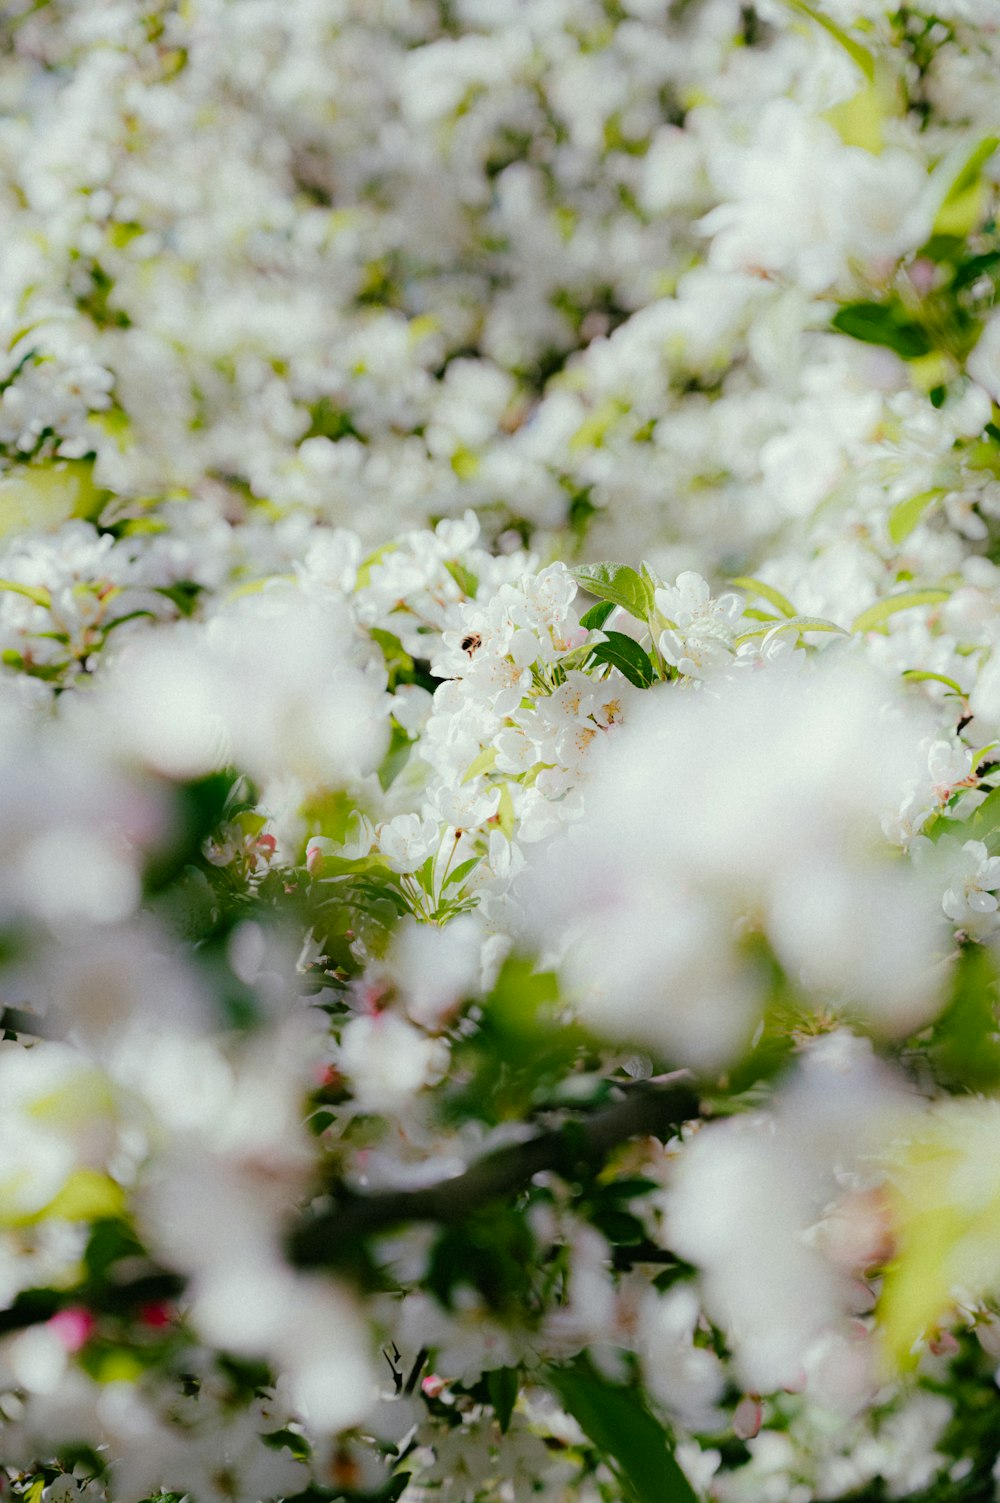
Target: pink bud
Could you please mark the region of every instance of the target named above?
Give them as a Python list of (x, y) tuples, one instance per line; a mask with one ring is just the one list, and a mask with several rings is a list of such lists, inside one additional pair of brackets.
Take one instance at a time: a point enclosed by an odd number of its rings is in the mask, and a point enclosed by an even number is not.
[(310, 875), (315, 875), (322, 869), (324, 858), (322, 848), (313, 845), (307, 846), (306, 857), (306, 868)]
[(86, 1343), (96, 1327), (96, 1321), (92, 1313), (82, 1306), (72, 1306), (58, 1312), (48, 1321), (48, 1326), (55, 1334), (67, 1352), (74, 1353), (80, 1350)]
[(421, 1385), (422, 1390), (429, 1398), (438, 1398), (446, 1386), (446, 1380), (436, 1374), (432, 1374), (427, 1376), (422, 1380)]
[(951, 1331), (944, 1330), (937, 1333), (928, 1343), (930, 1351), (936, 1356), (953, 1355), (959, 1351), (959, 1344), (957, 1339)]
[(908, 269), (908, 276), (913, 286), (921, 296), (925, 296), (932, 289), (936, 275), (936, 266), (928, 257), (921, 257), (916, 259)]
[(140, 1321), (145, 1325), (153, 1329), (161, 1329), (172, 1323), (174, 1316), (173, 1308), (165, 1300), (154, 1300), (146, 1303), (141, 1306), (138, 1313)]
[(739, 1439), (748, 1440), (754, 1438), (760, 1431), (763, 1418), (763, 1406), (760, 1397), (754, 1394), (747, 1394), (739, 1403), (734, 1411), (732, 1425), (733, 1432)]

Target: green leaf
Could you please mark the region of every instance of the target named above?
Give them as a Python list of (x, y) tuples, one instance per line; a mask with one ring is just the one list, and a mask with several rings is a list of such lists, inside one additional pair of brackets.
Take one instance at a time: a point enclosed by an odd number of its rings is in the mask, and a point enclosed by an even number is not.
[(458, 560), (445, 561), (445, 568), (462, 591), (470, 599), (474, 599), (478, 590), (478, 578), (463, 564)]
[(966, 825), (968, 838), (986, 841), (1000, 828), (1000, 788), (994, 788), (972, 814)]
[(945, 588), (936, 587), (904, 592), (886, 597), (876, 602), (856, 617), (851, 628), (853, 632), (858, 633), (881, 628), (895, 614), (901, 611), (926, 605), (941, 603), (949, 598), (951, 592)]
[(893, 507), (888, 520), (888, 530), (890, 538), (895, 544), (901, 544), (912, 532), (931, 505), (945, 494), (945, 489), (937, 487), (925, 491), (903, 500)]
[[(934, 220), (933, 231), (935, 235), (968, 236), (979, 224), (985, 207), (986, 189), (982, 180), (983, 170), (1000, 144), (1000, 137), (987, 136), (977, 144), (961, 163), (941, 201), (941, 205)], [(955, 154), (949, 153), (935, 171), (935, 176), (953, 173), (955, 165)]]
[(990, 135), (984, 138), (974, 147), (961, 169), (953, 181), (944, 200), (945, 204), (952, 203), (957, 200), (979, 181), (983, 170), (1000, 145), (1000, 137)]
[(614, 603), (610, 601), (601, 601), (582, 615), (579, 624), (586, 629), (600, 629), (616, 608)]
[(462, 779), (463, 784), (467, 783), (477, 777), (491, 770), (496, 762), (498, 751), (494, 744), (483, 749), (471, 762)]
[(822, 118), (832, 125), (845, 145), (859, 147), (877, 156), (884, 146), (884, 125), (887, 113), (888, 93), (876, 83), (867, 82), (856, 94), (824, 111)]
[(612, 1385), (598, 1375), (584, 1357), (569, 1366), (549, 1369), (548, 1382), (567, 1411), (618, 1473), (627, 1503), (697, 1503), (697, 1496), (674, 1458), (671, 1437), (650, 1412), (637, 1390)]
[(119, 1217), (124, 1205), (124, 1193), (121, 1187), (107, 1175), (90, 1168), (79, 1168), (72, 1173), (53, 1200), (31, 1219), (40, 1220), (51, 1218), (82, 1222)]
[(997, 1000), (998, 978), (996, 961), (988, 946), (967, 943), (959, 953), (954, 974), (950, 1005), (937, 1021), (930, 1051), (937, 1079), (962, 1091), (994, 1091), (1000, 1083), (1000, 1043), (997, 1036)]
[(448, 876), (443, 885), (443, 889), (455, 884), (460, 884), (472, 871), (478, 865), (481, 858), (476, 855), (459, 864)]
[(487, 1376), (487, 1385), (490, 1401), (496, 1412), (499, 1425), (502, 1433), (507, 1433), (519, 1389), (519, 1372), (517, 1368), (503, 1367), (490, 1370)]
[(437, 858), (437, 852), (432, 852), (421, 866), (413, 875), (420, 886), (428, 896), (433, 896), (434, 876), (434, 871)]
[(43, 588), (32, 587), (4, 579), (0, 579), (0, 590), (21, 595), (31, 600), (36, 604), (46, 608), (51, 607), (51, 598), (49, 592)]
[(810, 20), (821, 27), (839, 44), (860, 70), (869, 82), (873, 82), (875, 77), (875, 59), (867, 49), (844, 31), (841, 27), (806, 0), (785, 0), (785, 4), (794, 12)]
[(389, 746), (377, 771), (379, 782), (383, 791), (387, 791), (408, 760), (413, 742), (407, 733), (393, 719), (391, 726)]
[(779, 633), (788, 630), (800, 633), (815, 631), (850, 635), (844, 628), (824, 618), (801, 616), (795, 616), (789, 619), (765, 623), (741, 633), (736, 639), (737, 646), (755, 638)]
[(914, 682), (927, 681), (936, 681), (944, 684), (957, 695), (964, 698), (964, 692), (956, 681), (950, 677), (927, 670), (910, 669), (903, 672), (901, 676), (905, 680)]
[(373, 626), (370, 630), (370, 636), (382, 650), (387, 669), (392, 677), (401, 672), (412, 672), (414, 667), (413, 659), (405, 650), (399, 638), (392, 633)]
[(951, 285), (954, 291), (959, 291), (974, 284), (983, 276), (989, 276), (995, 280), (1000, 271), (1000, 251), (991, 251), (970, 258), (958, 266)]
[(109, 1269), (122, 1259), (141, 1255), (143, 1250), (125, 1221), (110, 1218), (96, 1220), (91, 1228), (84, 1257), (85, 1266), (90, 1277), (97, 1280), (107, 1279)]
[(393, 540), (378, 547), (364, 559), (358, 569), (355, 588), (359, 590), (366, 587), (370, 584), (372, 570), (387, 556), (396, 550), (399, 545), (397, 541)]
[(630, 566), (610, 562), (579, 567), (573, 571), (575, 578), (584, 589), (599, 599), (622, 607), (639, 620), (644, 621), (648, 618), (652, 605), (652, 592), (644, 579)]
[(471, 1210), (453, 1225), (445, 1225), (431, 1253), (425, 1285), (447, 1309), (455, 1308), (456, 1291), (469, 1285), (478, 1290), (491, 1309), (508, 1318), (522, 1313), (529, 1298), (530, 1282), (535, 1266), (537, 1250), (527, 1217), (517, 1205), (496, 1201), (487, 1206)]
[(598, 664), (606, 663), (618, 669), (631, 683), (640, 688), (647, 688), (654, 682), (656, 677), (651, 660), (642, 647), (626, 634), (610, 631), (606, 633), (606, 641), (597, 644), (593, 650), (591, 661)]
[(501, 785), (501, 792), (497, 815), (500, 829), (509, 841), (513, 836), (516, 823), (516, 817), (510, 787), (506, 782)]
[(73, 517), (91, 518), (100, 508), (103, 493), (95, 485), (92, 478), (93, 462), (89, 460), (60, 460), (44, 464), (19, 466), (0, 479), (0, 537), (28, 529), (42, 528), (53, 529)]
[(831, 321), (833, 328), (860, 341), (890, 348), (905, 360), (917, 359), (931, 352), (932, 343), (925, 329), (907, 316), (899, 305), (871, 302), (860, 302), (842, 307)]
[(731, 586), (760, 597), (766, 600), (785, 617), (795, 617), (797, 613), (795, 608), (785, 595), (772, 586), (756, 578), (748, 576), (738, 576), (727, 581)]
[(189, 617), (193, 614), (196, 608), (198, 598), (204, 587), (195, 581), (181, 580), (169, 586), (156, 587), (155, 592), (170, 600), (177, 608), (182, 616)]
[(935, 843), (944, 836), (952, 836), (963, 840), (968, 838), (967, 828), (964, 822), (947, 815), (937, 813), (931, 815), (921, 828), (920, 833)]
[(744, 618), (762, 622), (766, 622), (772, 625), (778, 624), (782, 619), (781, 617), (754, 607), (745, 607), (743, 612)]

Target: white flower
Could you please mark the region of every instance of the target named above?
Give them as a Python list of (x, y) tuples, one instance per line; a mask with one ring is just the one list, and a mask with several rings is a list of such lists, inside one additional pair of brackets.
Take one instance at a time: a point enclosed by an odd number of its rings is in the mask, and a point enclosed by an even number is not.
[(440, 843), (440, 829), (437, 820), (415, 814), (402, 814), (379, 827), (378, 838), (381, 850), (391, 869), (399, 873), (411, 873), (419, 869), (431, 854), (436, 852)]
[(932, 878), (879, 856), (881, 816), (916, 761), (914, 728), (887, 699), (886, 686), (858, 663), (824, 656), (810, 675), (740, 674), (711, 697), (682, 695), (670, 688), (647, 693), (630, 724), (608, 743), (586, 795), (586, 818), (535, 864), (518, 888), (529, 932), (564, 956), (564, 972), (592, 1026), (624, 1040), (650, 1041), (681, 1063), (710, 1068), (740, 1052), (751, 1034), (761, 1000), (739, 945), (746, 926), (763, 929), (794, 982), (825, 1004), (847, 999), (889, 1032), (907, 1031), (938, 1006), (940, 979), (931, 962), (944, 940)]
[(426, 1082), (438, 1053), (435, 1043), (404, 1019), (391, 1012), (383, 1012), (370, 1016), (355, 1017), (343, 1028), (338, 1053), (339, 1064), (352, 1081), (359, 1110), (382, 1113), (398, 1111)]
[[(800, 1388), (814, 1345), (845, 1326), (855, 1295), (848, 1275), (805, 1234), (840, 1190), (894, 1131), (905, 1130), (913, 1105), (903, 1086), (875, 1060), (867, 1043), (843, 1032), (819, 1039), (805, 1055), (798, 1071), (779, 1093), (773, 1113), (744, 1116), (704, 1128), (681, 1150), (666, 1200), (667, 1244), (700, 1268), (705, 1312), (726, 1331), (735, 1351), (737, 1373), (748, 1390), (760, 1394), (782, 1387)], [(870, 1368), (859, 1376), (864, 1388), (872, 1377)]]
[(654, 599), (657, 611), (672, 625), (661, 633), (658, 646), (666, 661), (688, 677), (699, 678), (731, 664), (743, 609), (743, 597), (731, 592), (713, 598), (706, 580), (692, 570), (679, 574), (674, 586), (656, 588)]
[(952, 861), (952, 880), (942, 899), (942, 906), (946, 915), (973, 937), (979, 938), (1000, 926), (998, 911), (1000, 902), (995, 894), (1000, 887), (1000, 857), (990, 857), (985, 844), (977, 839), (965, 842)]
[(694, 1344), (693, 1337), (701, 1315), (697, 1294), (691, 1285), (681, 1284), (662, 1296), (650, 1292), (641, 1309), (639, 1324), (639, 1344), (645, 1378), (655, 1396), (675, 1414), (688, 1430), (710, 1431), (718, 1427), (719, 1415), (715, 1407), (723, 1391), (725, 1380), (722, 1364), (714, 1352)]

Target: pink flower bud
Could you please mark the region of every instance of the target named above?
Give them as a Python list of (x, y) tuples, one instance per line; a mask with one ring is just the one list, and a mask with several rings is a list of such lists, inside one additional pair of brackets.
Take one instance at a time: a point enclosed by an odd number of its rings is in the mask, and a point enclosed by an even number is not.
[(908, 276), (916, 291), (923, 297), (932, 290), (937, 270), (935, 263), (925, 256), (916, 259), (908, 269)]
[(154, 1300), (146, 1303), (141, 1306), (138, 1313), (142, 1324), (153, 1329), (161, 1329), (171, 1324), (174, 1318), (174, 1311), (168, 1302), (164, 1300)]
[(57, 1312), (48, 1322), (48, 1326), (55, 1334), (67, 1352), (74, 1353), (80, 1350), (86, 1343), (96, 1327), (96, 1320), (92, 1313), (82, 1306), (72, 1306)]
[(732, 1425), (733, 1432), (739, 1439), (746, 1440), (754, 1438), (760, 1431), (763, 1419), (763, 1406), (760, 1397), (754, 1394), (746, 1394), (734, 1410)]

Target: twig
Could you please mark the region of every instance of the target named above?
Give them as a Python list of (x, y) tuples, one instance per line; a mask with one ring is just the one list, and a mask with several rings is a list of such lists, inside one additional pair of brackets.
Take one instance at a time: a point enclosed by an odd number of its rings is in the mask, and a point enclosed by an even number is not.
[(484, 1205), (519, 1192), (540, 1172), (550, 1170), (569, 1175), (604, 1159), (615, 1146), (641, 1135), (663, 1135), (698, 1113), (698, 1096), (690, 1082), (673, 1077), (670, 1085), (634, 1087), (626, 1098), (587, 1120), (574, 1119), (559, 1128), (539, 1134), (526, 1141), (505, 1146), (483, 1156), (460, 1175), (414, 1190), (393, 1190), (345, 1199), (309, 1217), (293, 1234), (289, 1242), (292, 1261), (301, 1267), (330, 1265), (351, 1252), (359, 1239), (410, 1222), (452, 1223)]

